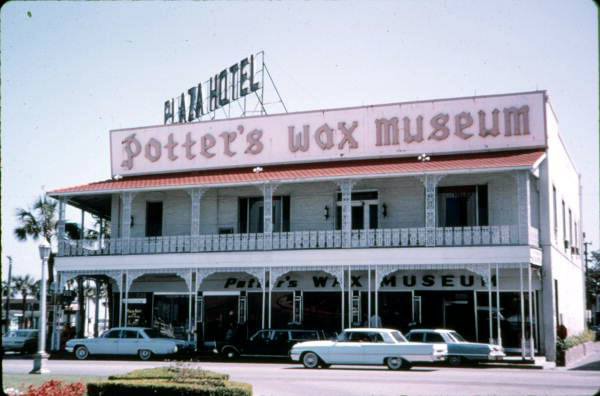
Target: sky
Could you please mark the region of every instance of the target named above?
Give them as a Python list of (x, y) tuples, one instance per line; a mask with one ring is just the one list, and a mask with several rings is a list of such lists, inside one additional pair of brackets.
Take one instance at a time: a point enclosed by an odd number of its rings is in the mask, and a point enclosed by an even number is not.
[[(254, 52), (264, 50), (266, 64), (289, 111), (295, 111), (452, 97), (546, 90), (558, 118), (562, 138), (583, 179), (583, 229), (595, 250), (600, 249), (598, 166), (598, 38), (596, 5), (591, 1), (430, 1), (308, 2), (8, 2), (0, 10), (0, 52), (2, 263), (4, 280), (8, 255), (13, 256), (13, 274), (40, 276), (40, 263), (35, 242), (18, 242), (13, 235), (16, 207), (28, 207), (45, 191), (110, 178), (109, 129), (163, 124), (163, 102)], [(68, 210), (68, 220), (79, 220), (79, 211)]]

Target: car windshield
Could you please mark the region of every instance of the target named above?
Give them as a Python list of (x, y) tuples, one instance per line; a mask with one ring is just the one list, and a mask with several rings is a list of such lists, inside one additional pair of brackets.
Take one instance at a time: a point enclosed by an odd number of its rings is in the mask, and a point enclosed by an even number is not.
[(466, 341), (461, 335), (456, 332), (451, 332), (449, 333), (451, 337), (452, 338), (458, 342), (466, 342)]
[(150, 338), (155, 338), (153, 339), (160, 338), (172, 339), (175, 338), (162, 333), (157, 329), (144, 329), (145, 334)]
[(390, 333), (393, 339), (397, 342), (403, 343), (404, 342), (408, 342), (406, 338), (398, 331), (393, 331)]

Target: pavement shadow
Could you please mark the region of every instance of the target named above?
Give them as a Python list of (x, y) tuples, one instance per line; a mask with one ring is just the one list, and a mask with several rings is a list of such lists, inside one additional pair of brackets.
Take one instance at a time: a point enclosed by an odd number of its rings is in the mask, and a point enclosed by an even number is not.
[[(349, 366), (342, 367), (336, 366), (338, 367), (330, 367), (326, 369), (319, 369), (319, 371), (325, 370), (338, 371), (378, 371), (397, 372), (397, 371), (388, 369), (384, 367), (347, 367)], [(398, 370), (398, 371), (411, 372), (430, 372), (439, 371), (433, 368), (414, 367), (409, 370)], [(302, 366), (292, 366), (294, 367), (289, 367), (283, 368), (286, 370), (308, 370)]]
[[(569, 368), (569, 370), (573, 370), (594, 371), (600, 371), (600, 357), (598, 360), (590, 362), (585, 363), (581, 365)], [(599, 393), (600, 395), (600, 390)]]

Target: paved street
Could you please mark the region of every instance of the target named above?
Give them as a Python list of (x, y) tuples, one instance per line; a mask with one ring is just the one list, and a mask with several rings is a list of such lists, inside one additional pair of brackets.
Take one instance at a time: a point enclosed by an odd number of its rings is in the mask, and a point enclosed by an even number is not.
[[(327, 370), (305, 370), (300, 365), (281, 363), (237, 363), (199, 362), (192, 365), (215, 371), (230, 374), (232, 379), (253, 384), (254, 395), (271, 395), (276, 396), (325, 394), (330, 395), (430, 395), (434, 394), (459, 395), (594, 395), (600, 387), (600, 372), (592, 366), (579, 370), (556, 369), (542, 370), (511, 368), (484, 367), (462, 368), (438, 367), (418, 367), (406, 372), (394, 372), (381, 367), (365, 367), (335, 366)], [(51, 360), (48, 365), (53, 374), (62, 375), (96, 375), (103, 376), (130, 371), (139, 368), (152, 367), (170, 364), (163, 362), (152, 362), (101, 360), (80, 361), (68, 360)], [(32, 362), (28, 359), (8, 359), (3, 361), (3, 372), (9, 374), (25, 374), (32, 368)], [(596, 356), (595, 361), (600, 360), (600, 356)]]

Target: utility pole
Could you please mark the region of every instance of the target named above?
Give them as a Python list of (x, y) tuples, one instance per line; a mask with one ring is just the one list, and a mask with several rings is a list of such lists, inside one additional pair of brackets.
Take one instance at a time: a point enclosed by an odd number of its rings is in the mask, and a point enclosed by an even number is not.
[(7, 256), (9, 263), (8, 277), (7, 281), (6, 292), (5, 321), (5, 332), (7, 332), (9, 327), (9, 323), (10, 301), (10, 290), (11, 286), (12, 264), (12, 258), (11, 256)]
[(584, 243), (583, 241), (584, 249), (584, 258), (585, 272), (586, 278), (587, 280), (588, 272), (588, 263), (592, 260), (588, 258), (588, 245), (590, 245), (593, 243), (591, 242), (585, 242), (586, 235), (587, 234), (583, 233)]

